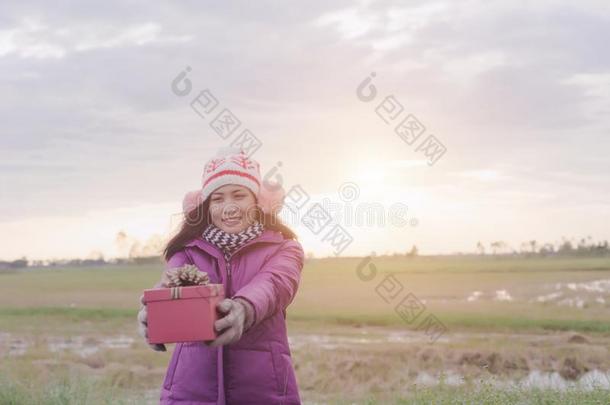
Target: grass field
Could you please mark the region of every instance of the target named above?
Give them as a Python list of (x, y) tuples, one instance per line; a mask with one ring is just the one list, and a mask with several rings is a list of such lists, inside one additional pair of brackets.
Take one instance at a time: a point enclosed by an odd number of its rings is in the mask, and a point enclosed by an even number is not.
[[(360, 258), (315, 259), (307, 261), (297, 297), (289, 308), (289, 333), (302, 399), (307, 403), (610, 403), (610, 258), (558, 258), (432, 257), (373, 257), (369, 263)], [(156, 283), (164, 265), (107, 266), (92, 268), (31, 269), (0, 275), (0, 403), (155, 403), (170, 353), (152, 352), (136, 333), (136, 317), (141, 291)], [(419, 317), (407, 320), (394, 309), (407, 296), (416, 298)], [(443, 327), (435, 336), (422, 329), (421, 321), (431, 314)]]

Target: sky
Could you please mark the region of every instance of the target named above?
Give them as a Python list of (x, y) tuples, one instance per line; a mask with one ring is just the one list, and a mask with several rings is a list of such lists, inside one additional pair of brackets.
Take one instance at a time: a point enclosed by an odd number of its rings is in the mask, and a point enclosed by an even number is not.
[[(199, 187), (203, 165), (221, 147), (230, 145), (242, 130), (249, 129), (261, 143), (252, 156), (260, 162), (263, 175), (276, 167), (287, 191), (299, 186), (310, 198), (297, 219), (286, 216), (305, 250), (318, 256), (405, 252), (415, 244), (422, 254), (473, 252), (479, 240), (486, 245), (499, 239), (518, 251), (523, 241), (558, 242), (563, 238), (610, 239), (610, 51), (610, 6), (605, 1), (537, 1), (445, 1), (173, 2), (76, 2), (10, 1), (0, 3), (0, 260), (65, 258), (121, 255), (115, 236), (122, 231), (142, 244), (159, 236), (169, 238), (179, 222), (183, 194)], [(329, 228), (316, 233), (302, 222), (310, 206), (323, 202), (340, 204), (342, 214), (331, 219), (351, 240), (339, 248), (324, 237)], [(225, 140), (209, 126), (215, 114), (226, 107), (242, 124)], [(190, 104), (205, 89), (219, 101), (213, 116), (199, 116)], [(409, 114), (425, 129), (411, 145), (394, 131)], [(191, 91), (182, 96), (173, 91), (172, 82), (186, 69)], [(423, 147), (428, 138), (440, 143), (445, 153), (432, 162)], [(373, 205), (379, 214), (373, 223), (358, 223), (356, 212), (364, 212)], [(399, 206), (401, 221), (388, 220)]]

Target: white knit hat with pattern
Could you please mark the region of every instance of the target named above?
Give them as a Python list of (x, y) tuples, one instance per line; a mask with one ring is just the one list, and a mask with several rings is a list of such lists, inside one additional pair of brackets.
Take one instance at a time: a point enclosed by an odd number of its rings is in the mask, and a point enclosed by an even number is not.
[(248, 157), (242, 149), (231, 147), (224, 147), (219, 149), (215, 157), (209, 160), (205, 165), (202, 177), (201, 201), (205, 201), (214, 190), (225, 185), (232, 184), (241, 185), (251, 190), (254, 195), (258, 197), (261, 183), (260, 167), (258, 162)]

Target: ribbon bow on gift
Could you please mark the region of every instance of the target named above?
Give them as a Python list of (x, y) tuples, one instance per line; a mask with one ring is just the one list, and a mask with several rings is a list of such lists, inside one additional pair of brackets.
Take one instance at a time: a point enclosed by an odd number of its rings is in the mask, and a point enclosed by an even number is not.
[(209, 276), (206, 272), (200, 271), (195, 265), (186, 265), (181, 267), (167, 269), (164, 274), (166, 279), (165, 286), (172, 289), (171, 294), (171, 299), (179, 299), (181, 296), (181, 286), (189, 286), (206, 285), (210, 284)]

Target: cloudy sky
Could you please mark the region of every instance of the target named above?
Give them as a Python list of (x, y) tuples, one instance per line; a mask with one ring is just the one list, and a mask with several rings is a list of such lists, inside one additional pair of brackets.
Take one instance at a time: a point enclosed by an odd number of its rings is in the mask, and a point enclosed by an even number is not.
[[(54, 2), (0, 2), (0, 118), (2, 122), (0, 160), (0, 255), (1, 259), (87, 257), (100, 250), (107, 258), (118, 255), (114, 237), (120, 230), (143, 242), (155, 234), (167, 237), (177, 222), (184, 192), (198, 188), (204, 162), (220, 147), (230, 144), (242, 129), (249, 129), (263, 144), (255, 153), (264, 173), (277, 165), (286, 189), (298, 185), (311, 196), (310, 204), (324, 200), (356, 207), (381, 204), (386, 220), (393, 206), (406, 206), (406, 223), (355, 224), (348, 211), (334, 220), (354, 238), (342, 255), (405, 251), (415, 243), (422, 253), (474, 251), (477, 242), (505, 241), (518, 250), (522, 241), (558, 242), (562, 237), (610, 239), (610, 51), (610, 8), (606, 1), (540, 1), (530, 6), (509, 1), (393, 2), (388, 1), (230, 2)], [(209, 126), (214, 116), (201, 117), (192, 110), (191, 101), (206, 88), (219, 102), (218, 110), (228, 108), (242, 124), (226, 141)], [(296, 221), (291, 221), (306, 251), (331, 255), (334, 247)], [(419, 140), (410, 146), (394, 132), (396, 125), (410, 113), (426, 128)], [(419, 144), (431, 134), (447, 151), (431, 166)], [(172, 91), (172, 81), (189, 66), (190, 93), (181, 97)], [(374, 100), (364, 101), (357, 96), (358, 86), (373, 73)], [(384, 110), (393, 120), (383, 120)]]

